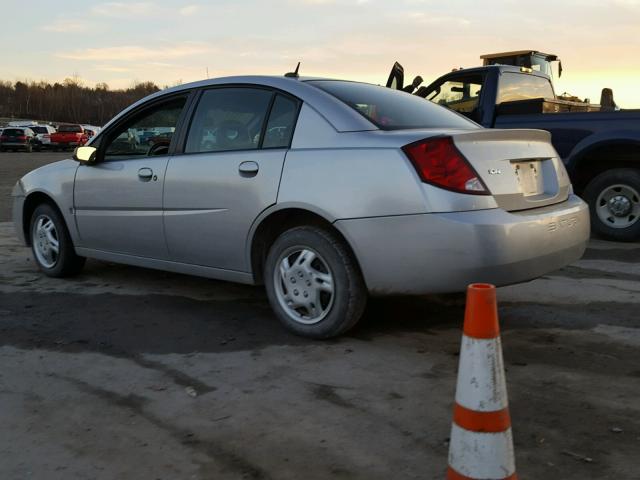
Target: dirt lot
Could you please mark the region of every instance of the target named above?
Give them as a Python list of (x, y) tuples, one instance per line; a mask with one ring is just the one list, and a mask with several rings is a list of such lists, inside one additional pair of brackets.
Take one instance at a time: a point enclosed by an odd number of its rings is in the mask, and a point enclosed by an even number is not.
[[(89, 260), (82, 276), (68, 280), (53, 280), (38, 274), (29, 251), (16, 243), (9, 220), (9, 190), (22, 173), (64, 154), (4, 154), (0, 154), (0, 243), (0, 452), (0, 479), (329, 479), (436, 479), (444, 476), (463, 309), (461, 297), (375, 300), (358, 329), (348, 336), (331, 342), (310, 342), (288, 334), (276, 322), (260, 289)], [(498, 290), (518, 471), (522, 479), (640, 479), (640, 316), (640, 246), (593, 241), (583, 260), (541, 280)]]

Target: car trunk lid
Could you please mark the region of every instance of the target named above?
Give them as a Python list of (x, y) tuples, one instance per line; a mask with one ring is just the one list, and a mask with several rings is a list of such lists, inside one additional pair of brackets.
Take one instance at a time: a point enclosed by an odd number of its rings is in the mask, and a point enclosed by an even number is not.
[(484, 129), (455, 133), (452, 137), (454, 144), (474, 168), (491, 193), (499, 207), (509, 211), (523, 210), (540, 207), (564, 201), (568, 198), (570, 183), (566, 170), (550, 142), (550, 134), (544, 131), (532, 130), (507, 130)]

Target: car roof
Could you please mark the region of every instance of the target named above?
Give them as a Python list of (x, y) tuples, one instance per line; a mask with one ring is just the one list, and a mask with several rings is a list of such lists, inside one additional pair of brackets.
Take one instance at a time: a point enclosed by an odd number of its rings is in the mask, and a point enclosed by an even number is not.
[(337, 131), (354, 131), (377, 130), (377, 127), (370, 122), (363, 116), (333, 96), (309, 83), (313, 80), (339, 80), (316, 77), (293, 77), (249, 75), (245, 76), (233, 76), (202, 80), (181, 85), (157, 92), (142, 99), (124, 110), (102, 128), (105, 129), (112, 123), (127, 113), (150, 100), (164, 96), (200, 88), (228, 85), (232, 86), (237, 85), (262, 86), (284, 91), (300, 99), (313, 108), (333, 125)]

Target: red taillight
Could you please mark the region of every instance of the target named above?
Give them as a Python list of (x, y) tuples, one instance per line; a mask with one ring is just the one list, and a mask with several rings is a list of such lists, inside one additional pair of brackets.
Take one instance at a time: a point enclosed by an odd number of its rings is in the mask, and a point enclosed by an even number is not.
[(1, 136), (0, 137), (0, 143), (1, 141), (5, 141), (9, 138), (7, 136), (3, 135)]
[(462, 193), (481, 195), (489, 195), (490, 193), (474, 169), (454, 145), (451, 137), (440, 137), (432, 139), (426, 139), (404, 146), (403, 150), (410, 159), (422, 181), (446, 189)]
[(22, 136), (18, 136), (17, 139), (20, 141), (26, 141), (27, 137), (24, 135), (20, 135)]

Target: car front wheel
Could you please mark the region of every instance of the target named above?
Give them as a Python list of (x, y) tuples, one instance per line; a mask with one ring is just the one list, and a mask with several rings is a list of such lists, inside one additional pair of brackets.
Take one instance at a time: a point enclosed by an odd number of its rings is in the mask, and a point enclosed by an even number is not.
[(593, 230), (608, 239), (618, 241), (634, 241), (640, 239), (640, 170), (628, 168), (607, 170), (594, 178), (586, 187), (584, 193), (585, 200), (590, 204), (591, 222)]
[(282, 233), (271, 246), (265, 264), (265, 285), (271, 306), (283, 324), (290, 330), (299, 335), (311, 338), (323, 339), (337, 336), (351, 329), (361, 317), (367, 301), (367, 291), (359, 269), (353, 256), (342, 240), (333, 231), (315, 226), (303, 226), (293, 228)]
[(30, 236), (33, 255), (40, 270), (48, 276), (55, 277), (65, 277), (79, 273), (86, 259), (76, 254), (69, 234), (63, 219), (58, 211), (49, 204), (41, 204), (35, 210), (32, 216), (30, 226)]

